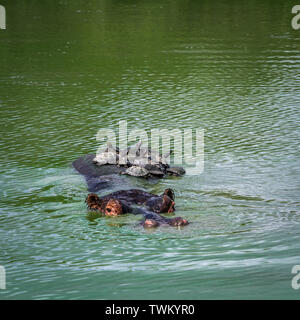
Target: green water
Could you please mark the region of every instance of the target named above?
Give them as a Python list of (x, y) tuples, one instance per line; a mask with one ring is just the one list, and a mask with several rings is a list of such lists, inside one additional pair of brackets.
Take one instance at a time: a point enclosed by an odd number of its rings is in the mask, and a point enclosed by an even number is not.
[[(7, 30), (0, 30), (0, 109), (1, 129), (0, 150), (0, 264), (6, 268), (6, 290), (0, 290), (0, 299), (300, 299), (300, 291), (292, 288), (292, 267), (300, 263), (300, 181), (299, 177), (300, 99), (300, 32), (291, 28), (291, 11), (294, 1), (198, 1), (194, 0), (142, 1), (19, 0), (14, 1), (0, 0), (7, 12)], [(142, 128), (149, 131), (154, 128), (203, 128), (205, 132), (205, 166), (202, 175), (160, 180), (156, 185), (139, 182), (141, 188), (158, 193), (170, 185), (176, 192), (176, 214), (185, 217), (192, 223), (181, 230), (163, 227), (150, 231), (138, 226), (139, 217), (92, 218), (87, 215), (84, 199), (88, 192), (84, 179), (73, 170), (70, 163), (83, 154), (95, 152), (98, 146), (95, 136), (100, 127), (117, 129), (119, 120), (127, 120), (129, 128)]]

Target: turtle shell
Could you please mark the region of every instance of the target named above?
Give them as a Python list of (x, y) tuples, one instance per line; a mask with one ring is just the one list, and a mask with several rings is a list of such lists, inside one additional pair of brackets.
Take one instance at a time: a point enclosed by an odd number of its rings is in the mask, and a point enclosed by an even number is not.
[(118, 156), (116, 152), (110, 151), (106, 153), (107, 155), (107, 163), (110, 164), (116, 164), (118, 161)]
[(152, 175), (160, 177), (164, 176), (165, 173), (163, 171), (159, 170), (151, 170), (148, 172)]
[(149, 170), (147, 171), (152, 171), (152, 170), (156, 171), (157, 170), (161, 170), (161, 168), (159, 164), (152, 163), (148, 163), (145, 165), (145, 169)]
[(107, 164), (107, 156), (106, 158), (105, 153), (101, 153), (97, 155), (96, 156), (93, 160), (93, 164), (94, 163), (99, 166)]
[(156, 150), (151, 150), (151, 152), (149, 156), (150, 159), (152, 163), (160, 163), (161, 161), (161, 157), (159, 153), (160, 152), (154, 151)]
[(125, 156), (129, 153), (130, 147), (126, 147), (128, 148), (119, 151), (119, 155), (121, 156)]
[(134, 166), (133, 166), (129, 167), (129, 168), (125, 170), (124, 174), (125, 174), (138, 177), (145, 177), (149, 175), (149, 171), (142, 167)]
[(185, 170), (181, 167), (170, 167), (166, 169), (166, 170), (169, 175), (173, 175), (180, 176), (185, 174)]
[(127, 156), (122, 156), (118, 155), (118, 165), (121, 166), (128, 166), (129, 163), (128, 162)]
[(128, 147), (127, 150), (128, 150), (127, 154), (131, 156), (139, 156), (140, 152), (140, 148), (142, 144), (142, 141), (139, 141), (136, 145)]
[(171, 153), (172, 152), (170, 152), (166, 154), (161, 156), (159, 152), (154, 150), (151, 150), (149, 153), (149, 160), (151, 160), (151, 163), (156, 164), (160, 164), (167, 165), (168, 159)]
[(111, 152), (106, 152), (98, 154), (96, 156), (93, 160), (94, 163), (99, 166), (107, 164), (116, 164), (118, 160), (118, 156), (115, 152), (109, 151)]
[(145, 168), (145, 167), (148, 163), (148, 161), (149, 163), (148, 158), (142, 157), (144, 158), (137, 158), (133, 160), (132, 164), (135, 166), (141, 167)]
[(166, 172), (164, 166), (160, 164), (156, 164), (150, 163), (146, 165), (145, 168), (146, 169), (150, 172), (149, 173), (155, 176), (164, 176)]

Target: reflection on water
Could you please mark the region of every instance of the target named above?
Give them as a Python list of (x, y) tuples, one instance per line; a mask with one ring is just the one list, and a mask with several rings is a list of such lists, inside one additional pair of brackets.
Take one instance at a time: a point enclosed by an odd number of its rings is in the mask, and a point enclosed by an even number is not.
[[(135, 298), (183, 299), (218, 298), (299, 298), (299, 292), (291, 288), (291, 270), (293, 265), (300, 264), (299, 247), (299, 190), (299, 70), (300, 62), (299, 47), (300, 33), (290, 27), (292, 1), (255, 1), (248, 3), (237, 1), (156, 1), (47, 1), (31, 4), (21, 0), (16, 3), (4, 2), (7, 12), (7, 29), (0, 33), (0, 93), (1, 133), (0, 261), (7, 271), (7, 289), (0, 292), (0, 299), (33, 298), (37, 299), (102, 298), (130, 299)], [(129, 128), (165, 128), (170, 129), (201, 128), (205, 129), (205, 169), (200, 176), (171, 177), (154, 184), (139, 182), (141, 188), (157, 193), (170, 186), (176, 191), (176, 214), (187, 218), (192, 224), (182, 229), (161, 227), (155, 230), (143, 230), (139, 224), (139, 217), (125, 216), (118, 219), (87, 215), (84, 201), (87, 191), (84, 179), (73, 171), (69, 164), (80, 155), (97, 151), (98, 146), (94, 136), (100, 128), (117, 128), (119, 120), (127, 120)]]

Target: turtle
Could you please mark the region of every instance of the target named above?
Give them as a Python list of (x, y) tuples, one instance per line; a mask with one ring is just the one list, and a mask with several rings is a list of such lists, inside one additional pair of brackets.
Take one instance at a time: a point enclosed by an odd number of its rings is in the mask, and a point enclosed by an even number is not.
[(93, 161), (96, 165), (101, 166), (107, 164), (116, 164), (118, 161), (118, 155), (114, 152), (105, 152), (97, 155), (96, 156), (93, 160)]
[(153, 150), (151, 150), (149, 155), (149, 159), (151, 162), (151, 163), (155, 164), (159, 163), (165, 165), (167, 167), (168, 167), (167, 158), (171, 155), (172, 151), (169, 152), (163, 155), (159, 155), (161, 154), (157, 151)]
[(139, 155), (140, 153), (140, 149), (142, 144), (142, 140), (141, 140), (133, 146), (130, 146), (124, 149), (119, 152), (123, 155), (129, 154), (134, 155)]
[(142, 157), (138, 157), (134, 159), (132, 163), (135, 166), (137, 166), (145, 168), (145, 167), (149, 162), (148, 158)]
[(129, 161), (129, 162), (133, 163), (134, 160), (138, 157), (140, 157), (140, 149), (142, 142), (143, 141), (139, 141), (137, 144), (128, 148), (126, 149), (128, 149), (128, 153), (127, 153)]
[(107, 144), (107, 148), (105, 149), (101, 152), (96, 154), (96, 156), (93, 160), (93, 161), (96, 165), (101, 166), (107, 164), (116, 164), (118, 161), (118, 152), (119, 152), (118, 148), (115, 149), (109, 141)]
[(181, 176), (185, 174), (185, 170), (181, 167), (170, 167), (166, 169), (167, 174), (177, 176)]
[(143, 177), (147, 178), (149, 175), (149, 171), (146, 169), (142, 167), (136, 166), (132, 166), (128, 168), (123, 172), (121, 174), (131, 175), (132, 176), (139, 177)]
[(153, 176), (159, 177), (163, 177), (165, 174), (163, 171), (159, 170), (153, 170), (149, 171), (149, 175), (150, 174)]
[(106, 148), (102, 149), (102, 150), (97, 152), (97, 154), (100, 154), (108, 152), (114, 152), (118, 154), (119, 152), (119, 148), (117, 147), (113, 147), (112, 143), (111, 142), (107, 142), (107, 144)]
[(149, 152), (148, 156), (150, 161), (154, 163), (156, 163), (160, 162), (161, 158), (159, 152), (155, 150), (151, 150), (153, 149), (149, 150)]
[(128, 159), (126, 155), (121, 156), (123, 155), (118, 154), (117, 158), (118, 157), (117, 165), (120, 166), (118, 167), (122, 166), (129, 167), (130, 165), (130, 161), (129, 163)]
[(163, 167), (159, 164), (153, 164), (149, 163), (147, 164), (146, 164), (144, 168), (149, 171), (150, 174), (155, 176), (159, 176), (161, 177), (165, 175), (165, 171)]
[[(127, 155), (128, 157), (128, 161), (133, 165), (143, 167), (148, 163), (154, 164), (162, 164), (168, 168), (167, 159), (170, 156), (171, 152), (168, 153), (164, 155), (160, 155), (160, 153), (159, 152), (147, 147), (142, 147), (142, 140), (140, 140), (136, 145), (128, 147), (118, 152), (120, 159), (124, 159)], [(126, 162), (123, 160), (123, 164), (124, 163)]]
[[(135, 160), (136, 156), (139, 156), (139, 152), (142, 141), (139, 141), (136, 145), (127, 147), (127, 148), (118, 151), (119, 159), (119, 165), (123, 165), (128, 166), (132, 165), (134, 160)], [(138, 163), (137, 165), (139, 165)]]
[(149, 157), (151, 153), (151, 149), (149, 148), (144, 147), (140, 147), (139, 152), (139, 156), (143, 157), (147, 157), (147, 158)]
[(114, 152), (118, 154), (120, 150), (119, 149), (118, 147), (114, 147), (111, 142), (107, 142), (107, 148), (104, 150), (107, 152)]
[(95, 155), (97, 156), (93, 158), (93, 163), (95, 163), (95, 164), (100, 166), (103, 165), (107, 164), (107, 158), (106, 153), (101, 153), (97, 155)]
[[(173, 152), (169, 152), (163, 155), (159, 155), (161, 154), (157, 151), (150, 148), (140, 146), (136, 153), (136, 155), (140, 157), (141, 158), (148, 158), (149, 162), (150, 162), (153, 164), (167, 164), (167, 159), (170, 155)], [(141, 145), (142, 142), (140, 140), (140, 145)]]
[(170, 156), (172, 153), (172, 151), (170, 151), (160, 157), (159, 162), (159, 163), (163, 163), (161, 164), (168, 166), (167, 160)]

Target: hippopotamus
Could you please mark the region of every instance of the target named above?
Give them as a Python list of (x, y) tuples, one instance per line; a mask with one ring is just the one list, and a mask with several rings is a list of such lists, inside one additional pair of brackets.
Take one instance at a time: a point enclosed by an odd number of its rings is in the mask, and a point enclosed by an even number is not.
[(99, 197), (95, 192), (116, 188), (122, 186), (123, 189), (132, 188), (132, 182), (123, 173), (129, 168), (125, 166), (119, 166), (115, 164), (96, 165), (94, 161), (96, 154), (89, 154), (79, 158), (72, 163), (73, 167), (81, 174), (85, 177), (88, 187), (88, 192), (93, 192), (88, 195), (86, 199), (86, 203), (89, 209), (98, 211), (109, 216), (115, 216), (128, 213), (137, 214), (141, 214), (145, 217), (142, 223), (144, 227), (156, 227), (162, 224), (173, 225), (171, 226), (187, 225), (188, 221), (180, 217), (170, 218), (163, 217), (158, 213), (172, 213), (175, 209), (175, 196), (172, 189), (166, 189), (162, 195), (157, 195), (141, 190), (137, 189), (119, 190), (104, 196)]
[[(122, 190), (100, 197), (94, 193), (89, 194), (86, 199), (86, 203), (89, 209), (98, 211), (108, 216), (116, 216), (129, 213), (136, 214), (142, 214), (144, 217), (142, 224), (145, 228), (152, 227), (156, 227), (163, 224), (174, 226), (180, 226), (187, 225), (188, 221), (180, 217), (172, 218), (167, 218), (158, 214), (166, 212), (170, 213), (174, 211), (174, 192), (170, 189), (166, 189), (163, 194), (159, 196), (142, 190), (134, 189), (129, 190)], [(146, 207), (136, 207), (133, 205), (142, 205)]]

